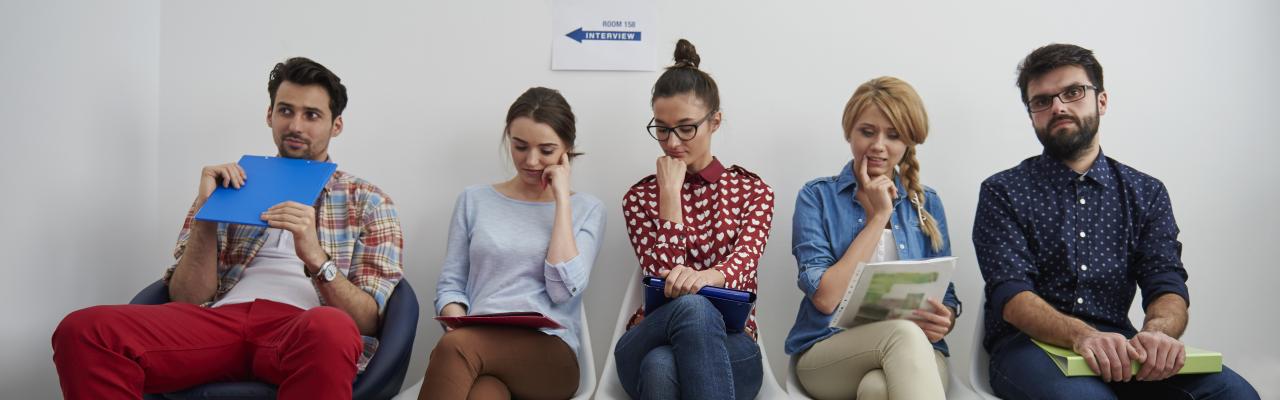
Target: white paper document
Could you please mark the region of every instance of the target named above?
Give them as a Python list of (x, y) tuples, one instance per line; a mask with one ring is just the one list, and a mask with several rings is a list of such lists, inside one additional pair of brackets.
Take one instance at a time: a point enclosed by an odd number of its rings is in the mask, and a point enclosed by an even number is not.
[(859, 265), (840, 304), (832, 316), (830, 326), (848, 329), (867, 323), (909, 317), (913, 310), (926, 308), (928, 297), (941, 300), (945, 294), (956, 263), (956, 257), (943, 257), (934, 259), (893, 261)]

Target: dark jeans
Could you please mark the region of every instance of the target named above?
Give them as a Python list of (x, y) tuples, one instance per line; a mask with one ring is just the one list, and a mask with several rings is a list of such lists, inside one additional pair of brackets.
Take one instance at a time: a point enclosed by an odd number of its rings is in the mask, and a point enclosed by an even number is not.
[[(1238, 400), (1259, 399), (1259, 395), (1247, 381), (1224, 365), (1221, 373), (1176, 375), (1163, 381), (1143, 382), (1136, 381), (1107, 383), (1096, 377), (1067, 377), (1026, 334), (1019, 333), (994, 344), (991, 352), (990, 375), (991, 387), (1001, 398), (1014, 400), (1025, 399), (1179, 399), (1196, 400), (1209, 399)], [(1131, 333), (1119, 332), (1131, 337)]]
[(759, 348), (753, 339), (743, 333), (726, 333), (722, 317), (706, 298), (699, 295), (685, 295), (673, 300), (647, 316), (638, 324), (621, 337), (614, 350), (618, 375), (623, 388), (634, 399), (753, 399), (761, 387), (763, 372)]

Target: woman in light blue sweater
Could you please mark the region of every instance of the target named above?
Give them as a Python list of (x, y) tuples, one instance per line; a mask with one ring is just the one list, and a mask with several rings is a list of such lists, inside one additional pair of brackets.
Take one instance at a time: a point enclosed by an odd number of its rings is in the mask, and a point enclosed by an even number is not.
[(605, 219), (601, 201), (592, 195), (571, 192), (570, 160), (574, 157), (575, 120), (569, 105), (557, 91), (541, 87), (527, 90), (509, 109), (504, 133), (517, 174), (503, 183), (467, 187), (457, 200), (448, 238), (447, 254), (437, 286), (436, 311), (441, 317), (527, 311), (539, 312), (558, 322), (564, 329), (535, 329), (504, 326), (472, 326), (449, 330), (433, 349), (419, 399), (513, 398), (530, 399), (570, 398), (577, 391), (579, 368), (577, 361), (581, 297), (603, 238)]

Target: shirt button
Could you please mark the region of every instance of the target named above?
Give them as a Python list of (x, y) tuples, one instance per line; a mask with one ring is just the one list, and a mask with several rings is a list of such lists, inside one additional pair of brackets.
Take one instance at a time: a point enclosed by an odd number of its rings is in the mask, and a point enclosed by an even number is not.
[(1084, 198), (1080, 198), (1079, 200), (1079, 204), (1083, 205), (1086, 204), (1086, 200)]
[(1081, 265), (1081, 267), (1080, 267), (1082, 271), (1086, 271), (1088, 270), (1087, 265)]
[(1087, 236), (1085, 232), (1083, 231), (1082, 230), (1079, 234), (1079, 235), (1081, 238), (1085, 238)]
[(1078, 304), (1083, 304), (1084, 301), (1083, 298), (1077, 298), (1077, 300), (1076, 300)]
[(1081, 174), (1078, 178), (1079, 181), (1084, 181), (1085, 179), (1085, 175)]
[(858, 220), (859, 223), (863, 223), (864, 221), (864, 219), (860, 218)]
[(901, 249), (905, 249), (905, 245), (903, 244), (899, 244), (899, 248)]

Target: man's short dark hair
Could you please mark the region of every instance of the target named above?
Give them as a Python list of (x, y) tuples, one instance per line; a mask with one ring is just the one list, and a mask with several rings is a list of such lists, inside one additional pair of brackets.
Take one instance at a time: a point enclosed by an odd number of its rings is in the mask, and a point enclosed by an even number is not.
[(268, 89), (272, 106), (274, 106), (277, 91), (282, 82), (286, 81), (301, 85), (319, 85), (325, 89), (330, 99), (329, 108), (332, 115), (331, 119), (340, 116), (345, 108), (348, 100), (345, 86), (341, 82), (340, 78), (324, 66), (314, 61), (304, 57), (293, 57), (282, 63), (277, 63), (272, 70), (269, 77)]
[(1102, 67), (1094, 56), (1092, 51), (1075, 45), (1067, 44), (1051, 44), (1036, 49), (1026, 57), (1018, 67), (1019, 72), (1017, 82), (1024, 105), (1028, 101), (1027, 88), (1030, 81), (1038, 78), (1057, 68), (1065, 66), (1078, 66), (1084, 69), (1092, 85), (1096, 87), (1096, 91), (1100, 93), (1104, 91)]

